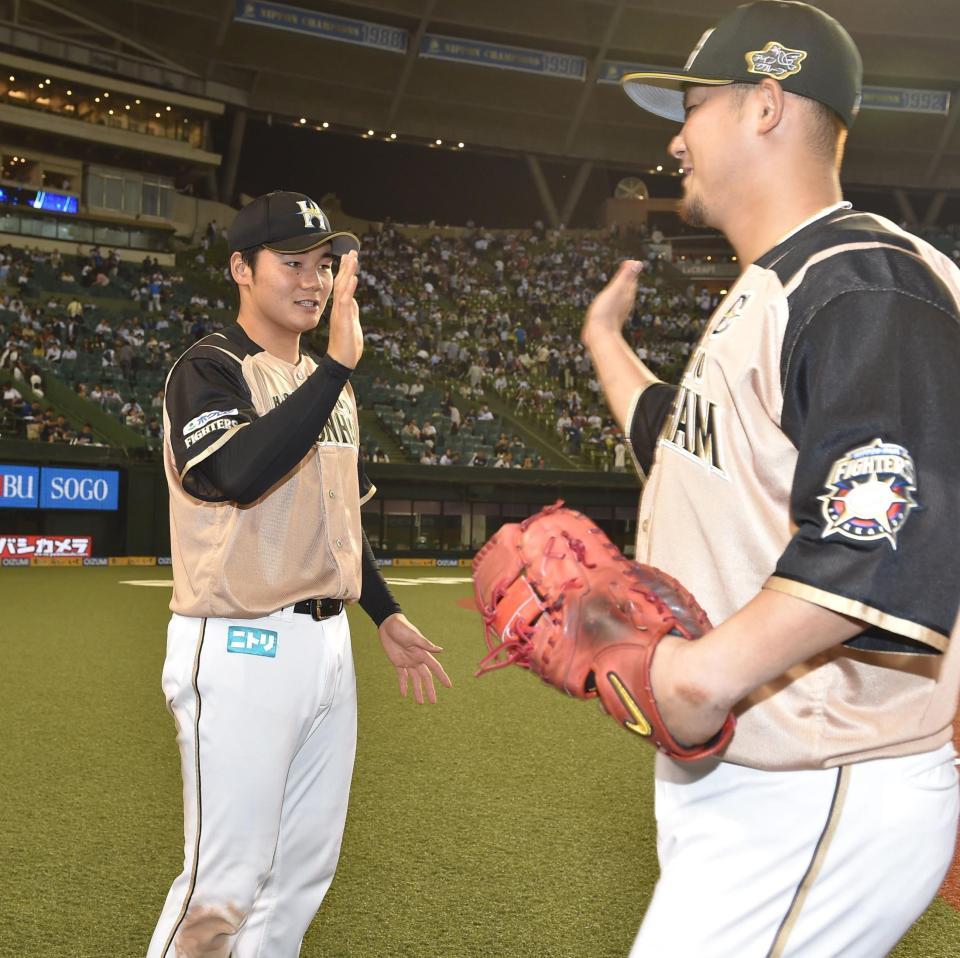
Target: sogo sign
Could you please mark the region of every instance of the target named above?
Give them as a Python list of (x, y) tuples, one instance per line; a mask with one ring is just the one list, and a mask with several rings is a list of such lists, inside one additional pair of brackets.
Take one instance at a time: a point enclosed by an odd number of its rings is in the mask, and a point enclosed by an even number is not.
[(116, 510), (118, 506), (119, 475), (117, 471), (15, 466), (0, 465), (0, 507), (25, 508), (103, 510)]

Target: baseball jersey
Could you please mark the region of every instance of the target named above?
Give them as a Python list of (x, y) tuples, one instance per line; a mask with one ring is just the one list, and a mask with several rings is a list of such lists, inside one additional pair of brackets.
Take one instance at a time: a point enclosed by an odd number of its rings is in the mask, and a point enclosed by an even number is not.
[(742, 765), (773, 769), (823, 767), (932, 749), (948, 741), (957, 699), (960, 651), (948, 642), (960, 601), (957, 537), (960, 530), (960, 445), (955, 417), (960, 405), (960, 273), (946, 257), (885, 219), (838, 205), (804, 224), (746, 269), (712, 315), (677, 389), (657, 382), (636, 394), (627, 420), (634, 455), (649, 475), (639, 508), (637, 558), (674, 575), (695, 594), (715, 624), (720, 624), (765, 588), (784, 592), (868, 623), (865, 632), (758, 689), (737, 706), (738, 727), (725, 759)]
[(312, 356), (304, 353), (296, 365), (277, 358), (254, 343), (237, 323), (197, 342), (180, 357), (168, 376), (164, 405), (164, 464), (170, 492), (171, 544), (174, 575), (173, 611), (188, 616), (250, 618), (267, 614), (305, 598), (322, 597), (354, 600), (360, 597), (362, 539), (360, 507), (374, 492), (359, 463), (359, 431), (356, 406), (350, 383), (344, 383), (324, 427), (308, 453), (255, 501), (243, 505), (226, 497), (203, 473), (203, 462), (260, 417), (268, 417), (319, 368)]

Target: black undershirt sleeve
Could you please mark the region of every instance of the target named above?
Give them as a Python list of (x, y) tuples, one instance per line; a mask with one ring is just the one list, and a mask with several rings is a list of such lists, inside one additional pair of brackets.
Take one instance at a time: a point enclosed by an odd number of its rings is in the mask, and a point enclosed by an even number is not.
[(194, 467), (222, 495), (218, 497), (207, 495), (201, 497), (212, 501), (228, 499), (245, 505), (253, 502), (289, 473), (305, 456), (323, 429), (352, 370), (327, 356), (323, 358), (314, 373), (279, 406), (241, 428), (222, 446)]
[(635, 407), (632, 420), (626, 424), (630, 443), (634, 456), (644, 473), (648, 473), (652, 465), (655, 446), (660, 433), (669, 413), (677, 392), (677, 387), (666, 383), (657, 382), (645, 389)]
[(359, 604), (378, 628), (382, 622), (391, 615), (403, 611), (390, 591), (377, 564), (366, 533), (362, 530), (362, 584)]

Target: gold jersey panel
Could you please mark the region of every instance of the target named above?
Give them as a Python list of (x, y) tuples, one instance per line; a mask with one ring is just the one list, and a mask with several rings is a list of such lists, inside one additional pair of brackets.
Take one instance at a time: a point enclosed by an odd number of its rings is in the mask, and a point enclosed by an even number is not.
[[(655, 448), (638, 515), (637, 559), (666, 571), (691, 589), (716, 626), (725, 621), (767, 586), (866, 620), (943, 654), (876, 651), (840, 646), (792, 670), (748, 696), (736, 709), (738, 725), (724, 760), (752, 767), (771, 769), (815, 768), (934, 749), (950, 740), (960, 678), (960, 651), (942, 630), (885, 614), (880, 610), (785, 577), (773, 577), (779, 561), (798, 531), (790, 511), (799, 451), (783, 430), (784, 399), (781, 356), (792, 304), (776, 270), (753, 264), (741, 276), (714, 313), (690, 361)], [(950, 273), (950, 293), (960, 291)]]
[[(357, 600), (360, 596), (362, 540), (357, 469), (359, 428), (353, 391), (347, 383), (311, 452), (287, 475), (253, 503), (244, 506), (231, 501), (207, 502), (196, 498), (183, 489), (183, 476), (247, 424), (226, 422), (223, 434), (178, 471), (170, 441), (171, 423), (166, 403), (164, 410), (164, 464), (170, 492), (171, 549), (174, 574), (173, 612), (188, 616), (255, 618), (306, 598), (323, 597)], [(228, 349), (221, 349), (223, 363), (239, 365), (255, 416), (264, 416), (281, 403), (317, 368), (314, 360), (305, 354), (295, 366), (262, 351), (238, 357)]]

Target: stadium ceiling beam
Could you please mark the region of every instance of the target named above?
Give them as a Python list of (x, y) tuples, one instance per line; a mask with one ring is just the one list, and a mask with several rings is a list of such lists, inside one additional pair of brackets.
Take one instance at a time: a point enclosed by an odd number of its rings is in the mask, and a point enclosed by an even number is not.
[(598, 76), (624, 9), (624, 0), (619, 0), (611, 10), (601, 43), (592, 60), (572, 118), (566, 133), (563, 149), (564, 154), (569, 151), (578, 132), (587, 106), (596, 89)]
[(901, 188), (896, 188), (892, 192), (897, 205), (903, 219), (909, 228), (915, 228), (918, 224), (918, 219), (915, 211), (905, 190)]
[(391, 103), (385, 126), (391, 129), (395, 119), (414, 67), (418, 59), (421, 42), (436, 6), (437, 0), (427, 0), (415, 32), (409, 42), (402, 69)]
[(531, 154), (525, 154), (525, 158), (539, 196), (551, 228), (556, 230), (561, 222), (556, 205), (540, 165), (538, 158)]
[(187, 69), (183, 65), (160, 54), (154, 50), (126, 36), (120, 32), (86, 14), (73, 11), (60, 0), (53, 2), (49, 0), (27, 0), (32, 5), (59, 14), (71, 20), (89, 27), (96, 33), (108, 37), (125, 46), (161, 64), (183, 73), (195, 76), (194, 71)]

